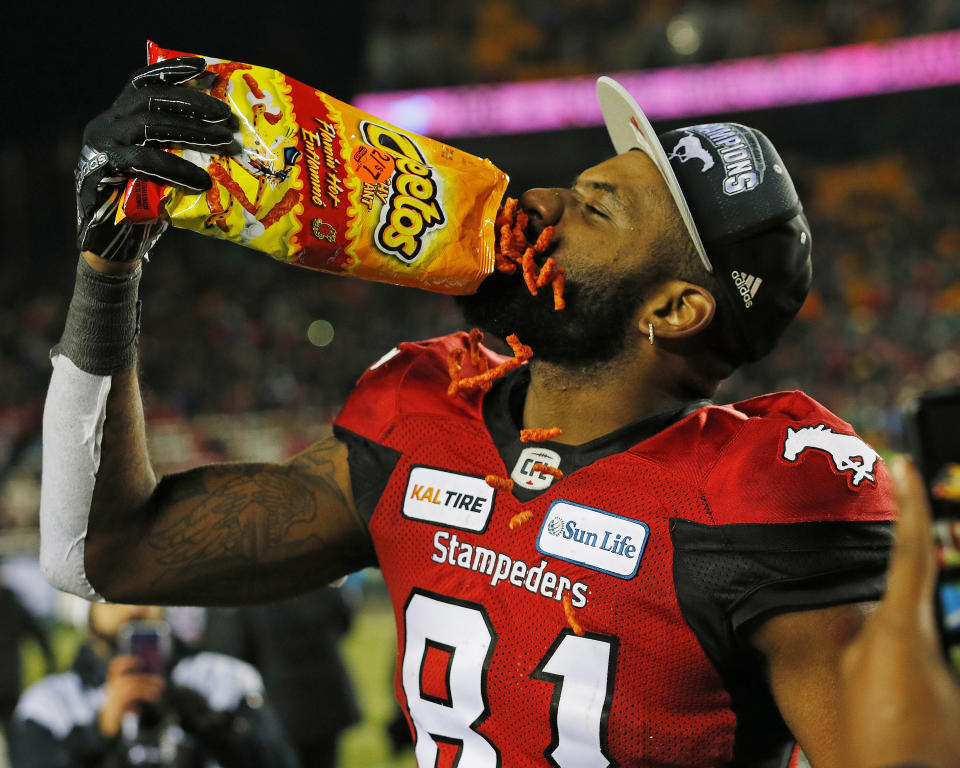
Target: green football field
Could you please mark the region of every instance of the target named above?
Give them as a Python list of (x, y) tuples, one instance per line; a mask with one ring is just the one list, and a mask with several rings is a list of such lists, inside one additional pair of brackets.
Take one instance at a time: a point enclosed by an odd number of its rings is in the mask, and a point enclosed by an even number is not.
[(342, 743), (341, 768), (414, 768), (416, 764), (410, 748), (397, 757), (391, 756), (391, 747), (384, 728), (396, 712), (392, 686), (396, 642), (393, 616), (389, 604), (384, 600), (369, 600), (356, 616), (354, 624), (343, 646), (344, 656), (352, 674), (363, 715), (363, 721), (346, 733)]

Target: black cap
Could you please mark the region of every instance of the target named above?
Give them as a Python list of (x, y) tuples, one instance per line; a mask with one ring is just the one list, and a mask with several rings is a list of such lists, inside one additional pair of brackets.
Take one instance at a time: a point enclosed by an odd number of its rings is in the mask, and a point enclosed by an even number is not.
[(603, 76), (597, 82), (598, 96), (607, 128), (618, 154), (638, 148), (651, 158), (665, 180), (704, 265), (722, 287), (722, 295), (716, 297), (737, 338), (727, 340), (741, 362), (756, 360), (768, 353), (804, 303), (812, 279), (810, 230), (791, 178), (771, 141), (759, 131), (736, 123), (711, 123), (684, 127), (658, 136), (633, 99), (618, 82)]

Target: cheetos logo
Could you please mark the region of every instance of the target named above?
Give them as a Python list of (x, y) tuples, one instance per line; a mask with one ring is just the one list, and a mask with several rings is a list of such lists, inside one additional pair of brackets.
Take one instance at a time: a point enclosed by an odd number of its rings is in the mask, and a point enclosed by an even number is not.
[(421, 253), (424, 237), (429, 231), (446, 223), (445, 215), (438, 201), (438, 185), (431, 168), (416, 143), (408, 136), (396, 130), (374, 123), (363, 121), (360, 126), (364, 139), (374, 149), (391, 156), (396, 163), (388, 203), (382, 207), (380, 221), (375, 233), (377, 243), (381, 250), (407, 263), (414, 263)]

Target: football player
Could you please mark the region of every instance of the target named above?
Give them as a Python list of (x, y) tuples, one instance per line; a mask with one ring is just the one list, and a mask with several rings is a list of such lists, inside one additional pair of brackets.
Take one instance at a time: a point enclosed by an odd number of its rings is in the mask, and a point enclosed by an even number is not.
[[(92, 600), (180, 604), (229, 604), (273, 600), (315, 588), (360, 568), (379, 565), (393, 600), (399, 643), (395, 691), (410, 720), (420, 766), (785, 766), (796, 760), (796, 740), (817, 768), (842, 765), (838, 718), (841, 659), (882, 591), (894, 508), (887, 466), (847, 423), (801, 392), (778, 393), (723, 407), (709, 401), (721, 380), (770, 351), (805, 299), (811, 280), (811, 233), (787, 169), (770, 141), (756, 129), (726, 122), (687, 126), (658, 137), (634, 101), (615, 81), (601, 77), (597, 93), (616, 153), (565, 188), (527, 190), (519, 199), (521, 235), (531, 243), (552, 226), (548, 257), (566, 271), (566, 309), (556, 312), (551, 296), (532, 296), (520, 276), (496, 273), (460, 303), (469, 322), (501, 337), (514, 333), (533, 350), (528, 365), (511, 366), (465, 333), (398, 346), (366, 370), (335, 422), (334, 436), (283, 463), (210, 465), (158, 478), (149, 462), (136, 368), (140, 260), (159, 232), (116, 225), (108, 215), (119, 182), (134, 174), (198, 190), (210, 185), (203, 171), (161, 150), (172, 143), (216, 152), (232, 138), (226, 106), (182, 84), (199, 74), (203, 61), (182, 57), (141, 70), (112, 107), (88, 125), (77, 183), (81, 257), (65, 332), (52, 354), (53, 372), (44, 416), (42, 562), (50, 582)], [(513, 369), (490, 387), (472, 377), (500, 367)]]

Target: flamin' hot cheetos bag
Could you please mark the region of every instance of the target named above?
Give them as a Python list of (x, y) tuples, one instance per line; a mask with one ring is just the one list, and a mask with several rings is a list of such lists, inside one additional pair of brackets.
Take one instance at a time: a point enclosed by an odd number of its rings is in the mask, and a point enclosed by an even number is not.
[[(174, 226), (236, 242), (267, 253), (278, 260), (319, 270), (453, 294), (471, 293), (494, 268), (494, 220), (509, 178), (489, 161), (402, 130), (271, 69), (206, 57), (208, 76), (194, 85), (227, 102), (238, 118), (241, 152), (231, 156), (213, 155), (187, 149), (171, 150), (208, 171), (214, 186), (198, 194), (140, 179), (129, 181), (119, 217), (142, 221), (166, 216)], [(148, 63), (186, 55), (148, 43)]]

